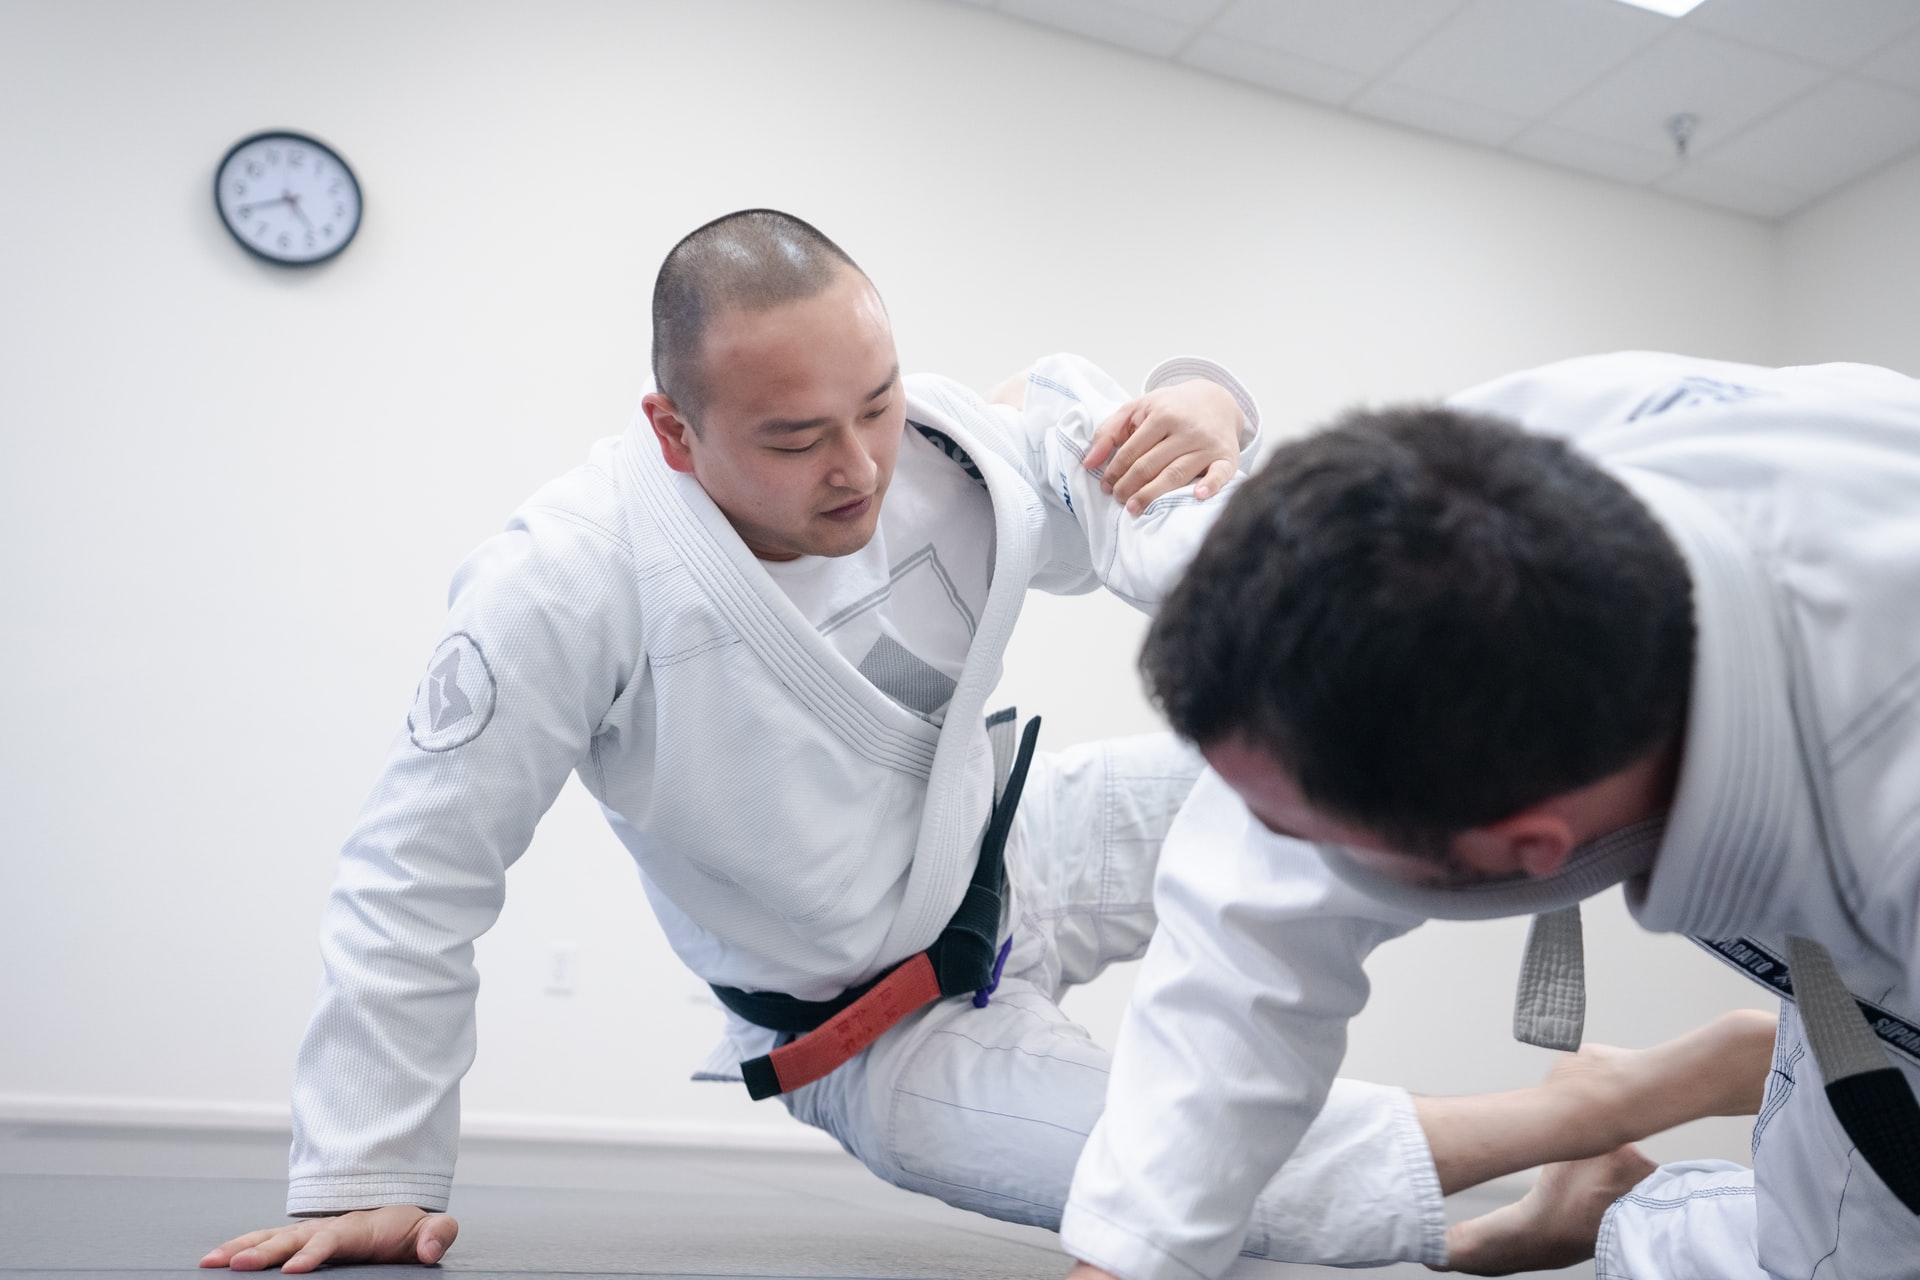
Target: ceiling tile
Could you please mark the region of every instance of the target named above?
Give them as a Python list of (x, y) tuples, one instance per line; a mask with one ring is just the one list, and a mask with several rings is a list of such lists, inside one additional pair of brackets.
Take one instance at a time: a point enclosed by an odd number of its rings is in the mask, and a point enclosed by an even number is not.
[(1475, 0), (1388, 73), (1391, 82), (1459, 102), (1471, 103), (1536, 119), (1587, 87), (1606, 72), (1668, 30), (1672, 20), (1610, 0)]
[(1366, 84), (1365, 76), (1260, 47), (1247, 42), (1208, 34), (1200, 36), (1179, 60), (1198, 68), (1323, 103), (1341, 104)]
[(1236, 0), (1208, 28), (1210, 34), (1257, 45), (1371, 77), (1382, 72), (1462, 7), (1466, 0), (1326, 0)]
[(1611, 139), (1590, 136), (1547, 123), (1528, 129), (1505, 148), (1514, 153), (1637, 186), (1644, 186), (1678, 169), (1680, 162), (1671, 150), (1627, 145)]
[(1888, 87), (1844, 77), (1812, 92), (1723, 145), (1704, 149), (1696, 153), (1715, 168), (1807, 192), (1826, 192), (1871, 171), (1920, 144), (1920, 99)]
[(1001, 12), (1159, 57), (1169, 56), (1187, 42), (1195, 26), (1108, 0), (1000, 0)]
[(1829, 66), (1844, 67), (1866, 57), (1920, 25), (1920, 7), (1911, 0), (1710, 0), (1686, 18), (1687, 25), (1745, 40), (1782, 53), (1809, 58)]
[(1689, 162), (1674, 174), (1654, 184), (1656, 190), (1765, 219), (1779, 218), (1810, 202), (1814, 196), (1788, 188), (1717, 169), (1699, 162)]
[(1098, 0), (1104, 6), (1121, 8), (1185, 24), (1191, 28), (1197, 28), (1205, 24), (1220, 11), (1222, 0)]
[(1404, 125), (1488, 146), (1499, 147), (1513, 137), (1528, 124), (1524, 118), (1476, 104), (1456, 102), (1417, 90), (1389, 83), (1375, 84), (1347, 104), (1351, 110)]
[(1868, 59), (1856, 68), (1856, 74), (1898, 86), (1920, 93), (1920, 31)]
[(1699, 121), (1691, 146), (1695, 153), (1724, 140), (1831, 75), (1811, 64), (1678, 26), (1665, 38), (1641, 52), (1550, 117), (1552, 122), (1577, 132), (1635, 146), (1669, 150), (1665, 121), (1679, 113), (1693, 113)]

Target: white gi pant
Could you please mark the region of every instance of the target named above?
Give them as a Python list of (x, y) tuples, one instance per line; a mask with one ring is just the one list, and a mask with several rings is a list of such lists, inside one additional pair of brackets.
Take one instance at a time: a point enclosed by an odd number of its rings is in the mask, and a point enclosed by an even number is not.
[[(1105, 1102), (1109, 1054), (1058, 1006), (1063, 990), (1144, 953), (1155, 927), (1152, 882), (1162, 840), (1201, 766), (1197, 757), (1168, 734), (1102, 743), (1034, 760), (1007, 853), (1013, 918), (1012, 947), (1001, 983), (984, 1010), (953, 997), (917, 1011), (840, 1070), (783, 1098), (796, 1118), (824, 1130), (889, 1183), (995, 1218), (1058, 1230), (1081, 1149)], [(1273, 1260), (1348, 1265), (1444, 1259), (1443, 1202), (1428, 1146), (1407, 1092), (1399, 1089), (1339, 1079), (1298, 1149), (1258, 1200), (1243, 1252)]]
[(1609, 1208), (1596, 1243), (1595, 1280), (1903, 1280), (1920, 1274), (1920, 1223), (1867, 1168), (1834, 1118), (1793, 1003), (1783, 1002), (1772, 1070), (1753, 1136), (1754, 1171), (1726, 1161), (1693, 1161), (1663, 1166)]

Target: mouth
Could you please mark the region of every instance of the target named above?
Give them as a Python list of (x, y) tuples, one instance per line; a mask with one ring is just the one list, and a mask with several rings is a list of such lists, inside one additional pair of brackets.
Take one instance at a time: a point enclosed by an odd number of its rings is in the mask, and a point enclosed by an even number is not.
[(874, 495), (870, 494), (846, 504), (821, 513), (825, 518), (839, 522), (850, 522), (863, 517), (873, 505)]

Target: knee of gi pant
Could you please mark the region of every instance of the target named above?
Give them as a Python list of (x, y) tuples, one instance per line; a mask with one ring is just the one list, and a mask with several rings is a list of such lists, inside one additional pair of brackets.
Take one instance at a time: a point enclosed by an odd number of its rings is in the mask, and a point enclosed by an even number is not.
[(1687, 1276), (1715, 1280), (1768, 1280), (1757, 1259), (1755, 1199), (1752, 1172), (1739, 1165), (1719, 1160), (1696, 1160), (1662, 1166), (1608, 1208), (1597, 1237), (1593, 1271), (1600, 1280), (1686, 1280)]
[[(1057, 1229), (1080, 1152), (1104, 1102), (1109, 1056), (1044, 995), (1022, 980), (1009, 979), (982, 1010), (963, 1000), (946, 1000), (928, 1010), (910, 1037), (888, 1038), (870, 1049), (864, 1078), (873, 1108), (883, 1111), (873, 1137), (884, 1152), (885, 1176), (896, 1184), (996, 1218)], [(881, 1164), (862, 1156), (877, 1172)]]

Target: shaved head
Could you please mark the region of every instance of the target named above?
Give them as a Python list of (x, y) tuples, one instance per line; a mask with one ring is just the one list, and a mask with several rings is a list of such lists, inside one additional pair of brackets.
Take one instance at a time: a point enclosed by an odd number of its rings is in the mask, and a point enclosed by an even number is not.
[(714, 316), (726, 310), (758, 312), (823, 293), (847, 270), (865, 276), (845, 252), (809, 223), (774, 209), (751, 209), (725, 215), (691, 232), (669, 251), (657, 277), (652, 306), (652, 363), (656, 386), (694, 423), (710, 391), (701, 357), (706, 329)]

